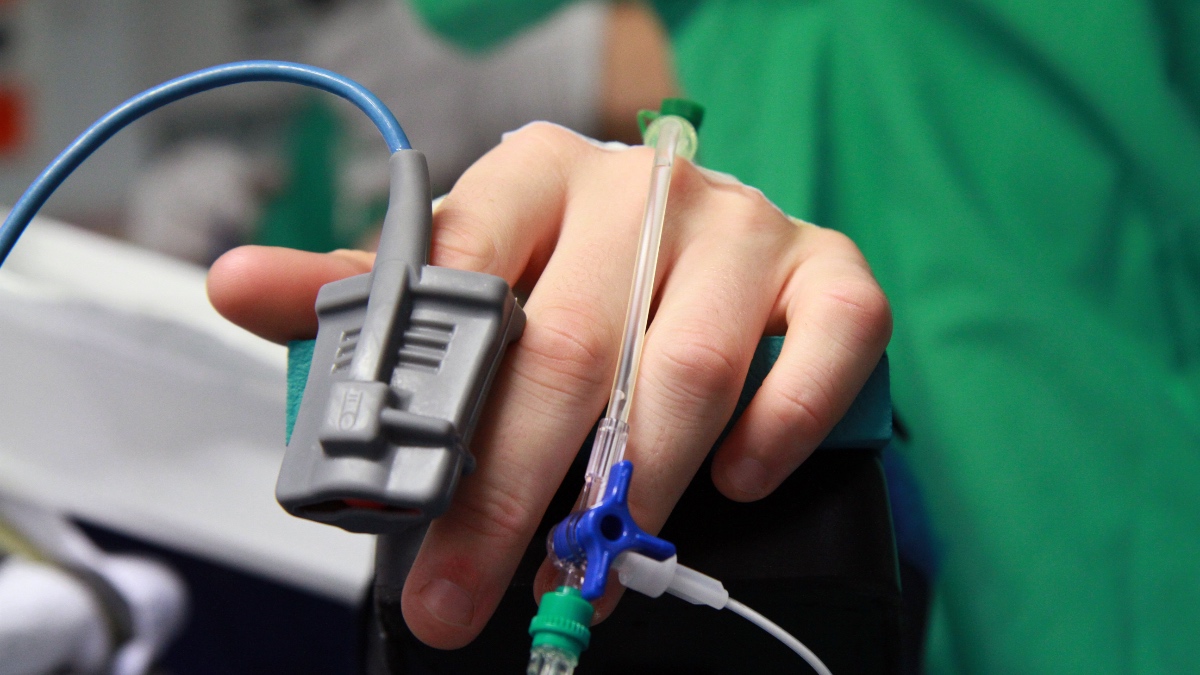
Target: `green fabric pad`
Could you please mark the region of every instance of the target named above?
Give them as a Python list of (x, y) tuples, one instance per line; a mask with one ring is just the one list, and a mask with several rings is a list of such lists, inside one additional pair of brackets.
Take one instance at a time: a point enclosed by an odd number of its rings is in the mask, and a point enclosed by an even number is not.
[(293, 340), (288, 343), (287, 384), (286, 431), (286, 438), (289, 443), (298, 415), (313, 357), (315, 345), (315, 340)]
[[(891, 437), (892, 411), (889, 393), (889, 382), (887, 360), (885, 356), (847, 413), (823, 443), (822, 447), (882, 447)], [(297, 340), (288, 342), (286, 436), (289, 443), (296, 422), (314, 354), (315, 340)], [(733, 422), (740, 417), (780, 354), (784, 338), (777, 336), (763, 338), (754, 356), (733, 417)]]

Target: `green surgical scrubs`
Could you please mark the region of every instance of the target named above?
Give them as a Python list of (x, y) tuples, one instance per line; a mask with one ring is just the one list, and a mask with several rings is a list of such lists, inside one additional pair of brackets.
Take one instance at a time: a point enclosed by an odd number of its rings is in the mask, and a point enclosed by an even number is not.
[[(1200, 3), (1193, 0), (946, 0), (664, 1), (656, 3), (670, 31), (682, 87), (707, 107), (701, 161), (758, 187), (790, 214), (844, 231), (861, 246), (893, 304), (896, 330), (890, 350), (895, 404), (911, 435), (907, 456), (924, 490), (943, 555), (927, 661), (932, 673), (1179, 673), (1200, 670), (1200, 344)], [(421, 0), (416, 3), (432, 26), (469, 49), (484, 49), (561, 4), (553, 0)]]

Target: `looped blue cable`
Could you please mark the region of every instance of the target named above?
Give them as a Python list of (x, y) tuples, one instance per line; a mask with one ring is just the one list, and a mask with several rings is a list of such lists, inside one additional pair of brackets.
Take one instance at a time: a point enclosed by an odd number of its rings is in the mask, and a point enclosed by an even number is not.
[(574, 513), (556, 527), (552, 536), (553, 554), (562, 559), (578, 563), (587, 561), (580, 595), (592, 602), (603, 595), (612, 564), (620, 554), (626, 551), (634, 551), (658, 560), (666, 560), (676, 554), (675, 545), (647, 533), (639, 527), (630, 514), (628, 504), (628, 492), (633, 470), (633, 464), (627, 460), (615, 464), (611, 469), (602, 499), (593, 507), (585, 511)]
[(147, 90), (129, 99), (98, 120), (57, 156), (33, 182), (13, 207), (0, 229), (0, 266), (4, 262), (29, 222), (57, 187), (102, 144), (131, 122), (162, 106), (197, 93), (233, 84), (255, 81), (270, 81), (294, 83), (316, 88), (344, 98), (364, 112), (378, 127), (392, 153), (411, 147), (403, 129), (388, 108), (371, 92), (353, 80), (327, 70), (302, 64), (279, 61), (244, 61), (221, 65), (190, 73)]

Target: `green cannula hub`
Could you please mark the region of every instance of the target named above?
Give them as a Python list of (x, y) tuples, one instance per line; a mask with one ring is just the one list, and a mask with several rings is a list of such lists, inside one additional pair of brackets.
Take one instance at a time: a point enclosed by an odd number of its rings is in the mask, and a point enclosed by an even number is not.
[(577, 657), (588, 646), (590, 639), (590, 624), (593, 612), (592, 604), (584, 599), (578, 589), (562, 586), (555, 591), (543, 594), (537, 615), (530, 622), (529, 632), (533, 639), (532, 647), (536, 647), (544, 645), (556, 647)]
[(696, 131), (699, 131), (705, 112), (704, 107), (692, 100), (680, 98), (667, 98), (662, 101), (660, 108), (660, 115), (674, 115), (688, 120)]
[(705, 110), (703, 106), (689, 99), (677, 98), (664, 98), (658, 111), (646, 110), (639, 111), (637, 117), (639, 126), (644, 136), (648, 125), (659, 117), (666, 115), (674, 115), (687, 120), (692, 126), (698, 132), (704, 117)]

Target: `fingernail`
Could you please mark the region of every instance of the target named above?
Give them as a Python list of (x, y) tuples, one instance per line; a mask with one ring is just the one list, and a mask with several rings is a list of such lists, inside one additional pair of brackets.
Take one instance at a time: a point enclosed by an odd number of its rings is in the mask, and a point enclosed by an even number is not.
[(758, 460), (751, 458), (743, 458), (733, 463), (729, 468), (727, 475), (730, 482), (739, 492), (752, 496), (760, 495), (766, 491), (768, 474), (764, 465)]
[(459, 586), (445, 579), (435, 579), (424, 586), (420, 593), (421, 602), (428, 612), (437, 619), (447, 624), (462, 627), (469, 627), (474, 613), (474, 602), (470, 595)]

